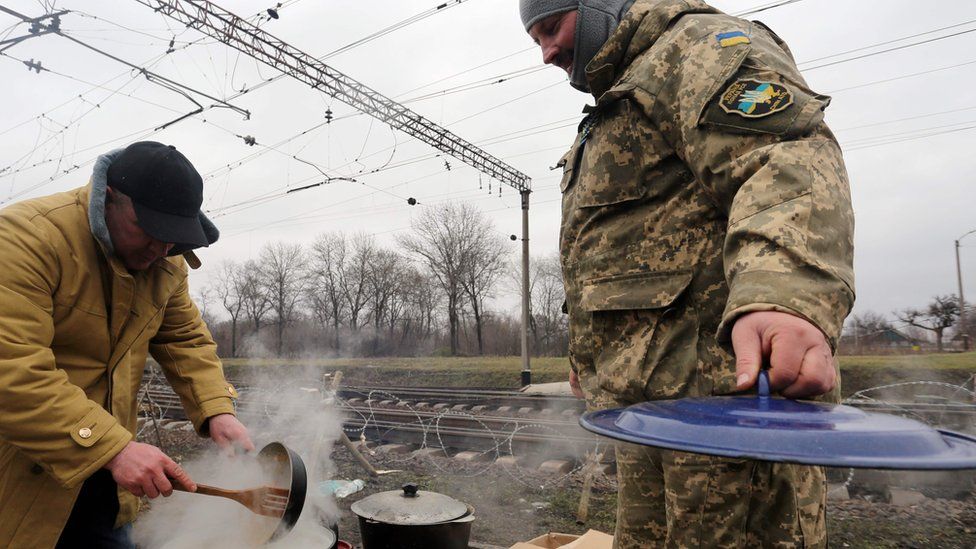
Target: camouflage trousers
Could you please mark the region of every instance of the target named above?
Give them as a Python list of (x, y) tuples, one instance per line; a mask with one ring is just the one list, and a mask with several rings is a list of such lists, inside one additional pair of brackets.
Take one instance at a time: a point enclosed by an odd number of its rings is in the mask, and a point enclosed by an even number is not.
[(614, 549), (681, 548), (826, 547), (826, 482), (823, 468), (713, 457), (672, 451), (618, 442), (615, 446), (618, 472), (618, 504)]

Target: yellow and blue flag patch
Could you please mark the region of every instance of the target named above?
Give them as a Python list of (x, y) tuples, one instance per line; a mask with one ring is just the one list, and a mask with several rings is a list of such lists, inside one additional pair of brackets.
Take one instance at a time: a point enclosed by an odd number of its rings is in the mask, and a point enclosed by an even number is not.
[(743, 44), (750, 44), (751, 41), (748, 35), (741, 31), (732, 31), (734, 32), (729, 32), (717, 34), (716, 38), (722, 48)]

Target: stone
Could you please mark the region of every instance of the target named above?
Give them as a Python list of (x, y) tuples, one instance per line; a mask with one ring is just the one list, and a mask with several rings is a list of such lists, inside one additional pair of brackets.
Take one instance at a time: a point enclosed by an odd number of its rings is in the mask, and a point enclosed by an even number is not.
[(845, 483), (832, 483), (828, 484), (827, 499), (834, 501), (842, 501), (850, 499), (849, 491)]
[(449, 457), (445, 449), (436, 447), (427, 447), (416, 450), (411, 454), (415, 457), (431, 457), (444, 458)]
[(556, 459), (554, 460), (548, 460), (543, 462), (539, 467), (539, 471), (542, 472), (560, 474), (566, 474), (573, 470), (573, 465), (572, 461)]
[(519, 456), (505, 455), (506, 456), (501, 456), (495, 460), (495, 464), (502, 467), (514, 467), (521, 464), (524, 458)]
[(385, 444), (376, 448), (375, 451), (382, 454), (405, 454), (411, 452), (411, 447), (405, 444)]
[(484, 452), (470, 451), (462, 451), (453, 456), (454, 460), (468, 462), (485, 462), (492, 459), (492, 455)]
[(894, 488), (889, 488), (888, 494), (890, 503), (895, 506), (909, 506), (916, 505), (923, 502), (927, 499), (922, 493), (913, 490), (893, 487)]

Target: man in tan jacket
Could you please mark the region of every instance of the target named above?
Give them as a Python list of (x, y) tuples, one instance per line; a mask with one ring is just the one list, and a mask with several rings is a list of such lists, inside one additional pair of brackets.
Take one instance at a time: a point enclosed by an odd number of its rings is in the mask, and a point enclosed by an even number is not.
[(187, 474), (158, 448), (133, 440), (137, 419), (136, 396), (149, 353), (158, 361), (198, 432), (224, 447), (254, 448), (245, 427), (234, 416), (235, 391), (224, 378), (214, 342), (188, 292), (186, 265), (200, 266), (192, 250), (215, 242), (219, 232), (199, 210), (202, 200), (202, 179), (189, 161), (173, 147), (153, 142), (139, 142), (99, 157), (89, 186), (18, 203), (0, 212), (0, 344), (0, 547), (132, 547), (128, 525), (137, 513), (139, 497), (169, 496), (174, 480), (195, 490)]

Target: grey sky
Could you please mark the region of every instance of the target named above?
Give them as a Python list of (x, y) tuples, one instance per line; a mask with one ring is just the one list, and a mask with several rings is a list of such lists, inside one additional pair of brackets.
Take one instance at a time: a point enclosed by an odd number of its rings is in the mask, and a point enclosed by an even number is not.
[[(151, 130), (196, 108), (178, 93), (149, 82), (134, 70), (51, 34), (17, 44), (1, 56), (0, 171), (0, 201), (9, 202), (84, 185), (95, 155), (139, 138), (177, 144), (206, 176), (205, 207), (224, 234), (217, 246), (200, 254), (206, 266), (192, 276), (193, 285), (205, 284), (222, 260), (254, 258), (264, 244), (276, 240), (306, 243), (326, 231), (368, 232), (388, 245), (417, 216), (451, 198), (472, 203), (493, 217), (501, 239), (521, 230), (518, 194), (482, 177), (456, 160), (433, 156), (433, 150), (296, 81), (284, 78), (230, 101), (252, 113), (250, 121), (228, 108), (214, 108), (155, 133)], [(976, 226), (974, 131), (976, 124), (976, 31), (976, 3), (964, 0), (938, 0), (925, 6), (905, 0), (804, 0), (756, 15), (789, 43), (813, 90), (835, 97), (826, 117), (845, 148), (856, 210), (857, 310), (882, 312), (923, 305), (935, 294), (956, 293), (953, 240)], [(551, 167), (571, 140), (586, 97), (572, 89), (559, 69), (528, 70), (539, 66), (541, 57), (519, 25), (517, 2), (506, 0), (465, 0), (421, 21), (327, 60), (328, 64), (389, 97), (405, 100), (527, 69), (525, 74), (497, 84), (409, 103), (410, 107), (532, 176), (531, 239), (534, 256), (556, 252), (560, 194)], [(54, 7), (74, 11), (62, 18), (62, 28), (77, 39), (207, 94), (224, 99), (277, 73), (207, 38), (183, 49), (201, 36), (131, 0), (57, 0)], [(317, 57), (439, 4), (424, 0), (285, 0), (278, 20), (260, 22), (263, 30)], [(976, 300), (976, 237), (964, 240), (963, 267), (968, 297)], [(825, 68), (820, 65), (955, 33), (965, 34)], [(0, 0), (2, 5), (31, 16), (41, 15), (50, 1)], [(263, 11), (273, 3), (248, 1), (218, 3), (245, 18)], [(292, 157), (314, 163), (331, 176), (355, 178), (282, 196), (285, 190), (321, 181), (319, 169)], [(27, 27), (0, 13), (0, 39), (24, 35)], [(827, 56), (949, 26), (943, 31), (819, 61)], [(770, 1), (714, 1), (717, 7), (734, 14)], [(965, 63), (971, 64), (854, 89), (847, 88)], [(32, 59), (55, 72), (30, 73), (21, 62)], [(334, 122), (315, 129), (329, 108)], [(259, 144), (251, 148), (238, 136), (254, 136)], [(176, 51), (160, 58), (174, 35)], [(913, 140), (931, 127), (931, 133), (955, 131)], [(407, 206), (407, 197), (416, 197), (422, 205)], [(206, 108), (214, 101), (194, 96)], [(512, 301), (501, 299), (498, 306), (509, 309)]]

